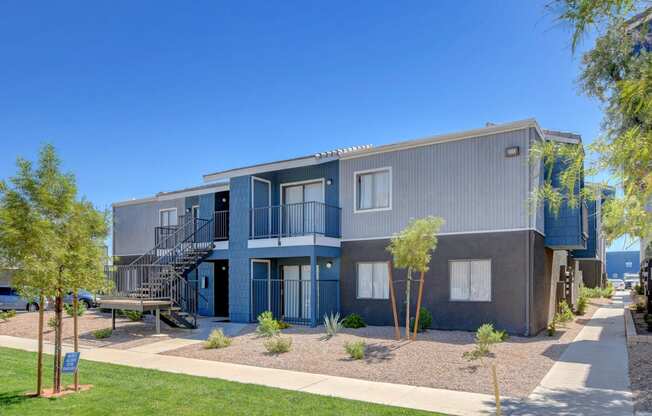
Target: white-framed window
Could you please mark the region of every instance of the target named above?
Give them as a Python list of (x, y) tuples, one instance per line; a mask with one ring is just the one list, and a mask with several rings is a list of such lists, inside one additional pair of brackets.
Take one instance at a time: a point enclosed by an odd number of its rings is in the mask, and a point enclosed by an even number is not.
[(491, 301), (491, 260), (485, 259), (483, 260), (454, 260), (449, 262), (450, 278), (450, 301)]
[(388, 262), (359, 262), (356, 267), (357, 281), (357, 299), (389, 299), (389, 287)]
[(633, 264), (634, 263), (630, 261), (626, 261), (625, 264), (625, 268), (632, 268)]
[(159, 211), (159, 226), (177, 226), (177, 208), (170, 208), (168, 209), (163, 209)]
[(386, 167), (371, 170), (359, 171), (354, 173), (354, 188), (355, 199), (354, 212), (364, 212), (386, 210), (391, 210), (392, 206), (392, 172), (391, 167)]

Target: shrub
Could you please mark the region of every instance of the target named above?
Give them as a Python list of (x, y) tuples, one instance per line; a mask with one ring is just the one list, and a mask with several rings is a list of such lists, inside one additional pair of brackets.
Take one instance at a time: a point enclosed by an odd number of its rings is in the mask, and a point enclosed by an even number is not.
[(110, 328), (106, 328), (102, 329), (99, 329), (92, 332), (93, 336), (97, 339), (104, 339), (110, 337), (112, 334), (112, 329)]
[(615, 290), (613, 285), (611, 282), (607, 282), (606, 286), (602, 290), (602, 296), (606, 298), (612, 298), (613, 295)]
[[(78, 301), (76, 314), (78, 317), (83, 315), (86, 311), (87, 310), (86, 306), (84, 302), (79, 302)], [(72, 304), (64, 304), (64, 309), (67, 315), (71, 317), (75, 314), (74, 308)]]
[(506, 330), (497, 330), (495, 331), (499, 334), (501, 341), (505, 341), (509, 339), (509, 335)]
[(56, 317), (57, 316), (52, 316), (52, 317), (48, 319), (47, 325), (49, 328), (56, 329), (58, 325), (58, 321)]
[(277, 354), (284, 353), (290, 351), (292, 343), (292, 338), (289, 337), (273, 336), (264, 341), (264, 345), (267, 351), (272, 354)]
[(345, 344), (345, 349), (351, 359), (355, 360), (359, 360), (364, 358), (366, 349), (366, 345), (364, 341), (355, 341), (353, 342), (349, 342)]
[(636, 304), (635, 308), (636, 312), (641, 313), (645, 312), (646, 310), (646, 306), (644, 302), (640, 302)]
[(9, 311), (1, 312), (0, 310), (0, 320), (5, 321), (6, 321), (16, 316), (16, 311), (14, 310), (7, 310)]
[(350, 328), (354, 329), (366, 327), (366, 325), (361, 316), (357, 314), (353, 313), (344, 318), (341, 322), (342, 326), (345, 328)]
[(278, 335), (280, 333), (280, 329), (279, 322), (274, 319), (271, 311), (265, 311), (260, 314), (257, 319), (259, 324), (258, 325), (256, 331), (259, 335), (266, 337), (270, 337)]
[(639, 295), (644, 295), (644, 288), (640, 284), (636, 284), (634, 288), (634, 291)]
[(281, 330), (290, 328), (291, 326), (290, 324), (286, 322), (281, 320), (282, 321), (277, 321), (280, 330)]
[[(421, 308), (419, 312), (419, 326), (416, 332), (423, 332), (431, 326), (432, 322), (432, 316), (430, 312), (425, 308)], [(411, 318), (410, 323), (410, 328), (413, 332), (414, 326), (415, 318)]]
[(580, 296), (577, 303), (576, 312), (577, 315), (584, 315), (586, 312), (586, 310), (588, 302), (587, 298), (583, 296)]
[(548, 325), (547, 328), (547, 335), (550, 336), (554, 336), (556, 332), (556, 322), (554, 318)]
[(555, 316), (554, 320), (555, 320), (557, 324), (561, 324), (562, 325), (566, 323), (570, 322), (575, 318), (570, 307), (566, 301), (563, 300), (559, 302), (559, 310)]
[(135, 322), (141, 320), (143, 315), (142, 312), (138, 311), (130, 310), (123, 310), (122, 309), (121, 314), (126, 317), (131, 321)]
[(477, 329), (475, 338), (476, 346), (474, 350), (463, 354), (463, 357), (469, 360), (481, 359), (489, 355), (491, 345), (502, 342), (503, 341), (501, 332), (494, 330), (493, 324), (483, 324)]
[(222, 329), (214, 329), (204, 343), (204, 348), (209, 349), (224, 348), (230, 346), (232, 342), (231, 338), (227, 337), (223, 332)]
[(340, 316), (337, 312), (334, 316), (331, 312), (330, 316), (324, 314), (324, 324), (326, 335), (321, 339), (327, 340), (335, 336), (342, 327), (340, 320)]

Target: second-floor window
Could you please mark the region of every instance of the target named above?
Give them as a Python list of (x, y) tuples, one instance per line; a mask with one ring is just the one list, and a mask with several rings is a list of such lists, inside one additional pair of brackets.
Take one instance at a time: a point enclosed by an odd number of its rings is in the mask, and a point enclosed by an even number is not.
[(391, 168), (382, 168), (370, 171), (356, 172), (355, 176), (356, 198), (355, 211), (361, 211), (386, 210), (391, 209)]
[(177, 211), (175, 207), (171, 209), (164, 209), (159, 211), (159, 226), (177, 226)]

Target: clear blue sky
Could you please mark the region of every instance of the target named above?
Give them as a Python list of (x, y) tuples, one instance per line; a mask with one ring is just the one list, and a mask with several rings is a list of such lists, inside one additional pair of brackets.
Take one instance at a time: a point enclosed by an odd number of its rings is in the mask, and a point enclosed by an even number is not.
[(189, 1), (36, 2), (4, 1), (0, 4), (0, 167), (0, 178), (14, 174), (17, 155), (33, 158), (44, 142), (54, 143), (67, 168), (76, 174), (80, 191), (103, 209), (113, 202), (199, 184), (203, 173), (357, 144), (379, 144), (483, 126), (486, 121), (501, 122), (534, 117), (546, 128), (575, 131), (590, 142), (599, 132), (601, 114), (597, 103), (579, 95), (576, 84), (579, 56), (571, 54), (568, 30), (555, 22), (542, 1), (355, 1)]

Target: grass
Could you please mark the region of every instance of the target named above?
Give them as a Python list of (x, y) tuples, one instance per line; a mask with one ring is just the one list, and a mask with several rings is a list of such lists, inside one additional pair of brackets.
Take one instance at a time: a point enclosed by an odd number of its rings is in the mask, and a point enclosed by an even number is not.
[[(95, 385), (90, 391), (69, 395), (58, 399), (28, 398), (22, 394), (34, 390), (36, 354), (12, 349), (0, 348), (0, 415), (5, 416), (33, 416), (49, 414), (108, 416), (126, 414), (133, 416), (156, 415), (269, 415), (307, 414), (332, 415), (432, 415), (432, 413), (315, 395), (260, 386), (109, 364), (80, 361), (80, 383)], [(51, 380), (52, 356), (45, 355), (44, 380), (46, 388)], [(64, 385), (72, 384), (72, 377), (66, 374), (63, 381)]]

